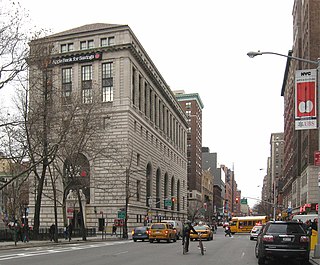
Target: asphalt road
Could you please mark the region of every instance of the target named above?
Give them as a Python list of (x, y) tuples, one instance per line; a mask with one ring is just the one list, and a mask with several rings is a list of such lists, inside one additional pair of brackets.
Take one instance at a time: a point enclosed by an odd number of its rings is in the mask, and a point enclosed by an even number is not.
[[(0, 255), (0, 265), (12, 265), (16, 264), (23, 265), (27, 264), (40, 265), (165, 265), (163, 264), (185, 265), (257, 265), (257, 260), (254, 254), (255, 241), (250, 241), (248, 235), (235, 235), (233, 238), (225, 237), (221, 228), (214, 236), (214, 241), (203, 241), (207, 251), (203, 257), (197, 247), (197, 242), (190, 242), (190, 252), (186, 255), (182, 255), (182, 250), (181, 239), (175, 243), (169, 243), (163, 242), (157, 243), (125, 241), (93, 242), (68, 244), (69, 245), (42, 246), (25, 249), (1, 250)], [(269, 262), (269, 264), (276, 265), (292, 265), (299, 264), (292, 261), (280, 261), (278, 262)]]

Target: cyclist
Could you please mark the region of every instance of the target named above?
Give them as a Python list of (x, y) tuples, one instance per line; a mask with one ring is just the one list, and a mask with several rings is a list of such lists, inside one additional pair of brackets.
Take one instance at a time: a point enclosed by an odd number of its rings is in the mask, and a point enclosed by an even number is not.
[(190, 233), (191, 231), (195, 233), (196, 235), (197, 233), (196, 231), (191, 224), (191, 221), (188, 220), (184, 223), (183, 232), (182, 244), (186, 244), (185, 247), (186, 252), (190, 251), (189, 250)]

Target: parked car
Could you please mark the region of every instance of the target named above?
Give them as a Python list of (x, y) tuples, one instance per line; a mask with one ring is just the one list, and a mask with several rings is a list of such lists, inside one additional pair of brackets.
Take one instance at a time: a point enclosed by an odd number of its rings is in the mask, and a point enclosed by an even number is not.
[(263, 226), (261, 225), (257, 225), (255, 226), (251, 229), (250, 236), (250, 240), (258, 239), (257, 238), (258, 236), (261, 231)]
[(139, 227), (135, 227), (132, 231), (132, 238), (135, 243), (137, 240), (141, 240), (144, 241), (149, 239), (149, 228), (151, 227), (146, 226), (143, 226)]
[(174, 230), (176, 231), (176, 237), (177, 239), (182, 238), (183, 228), (182, 222), (181, 221), (173, 220), (163, 220), (160, 222), (168, 223), (172, 225)]
[[(201, 239), (205, 239), (208, 240), (208, 241), (213, 239), (213, 233), (211, 229), (208, 225), (196, 225), (198, 226), (194, 226), (194, 228), (196, 232), (201, 234)], [(190, 235), (190, 239), (191, 241), (199, 238), (198, 234), (191, 232)]]
[(149, 242), (152, 243), (153, 243), (155, 239), (158, 242), (160, 242), (160, 240), (165, 240), (169, 243), (172, 239), (173, 242), (176, 242), (176, 231), (174, 230), (172, 225), (168, 223), (154, 223), (152, 224), (151, 224), (149, 232)]
[(266, 259), (291, 258), (295, 260), (301, 260), (304, 264), (309, 264), (310, 243), (310, 239), (303, 227), (302, 223), (293, 221), (272, 221), (267, 223), (260, 234), (258, 235), (255, 250), (255, 254), (258, 259), (258, 262), (260, 265), (265, 263)]

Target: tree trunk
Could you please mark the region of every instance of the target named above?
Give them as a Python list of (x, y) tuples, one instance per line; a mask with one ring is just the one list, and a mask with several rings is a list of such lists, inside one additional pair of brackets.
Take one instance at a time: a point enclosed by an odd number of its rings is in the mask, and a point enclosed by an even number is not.
[(80, 191), (78, 188), (77, 191), (78, 199), (80, 212), (81, 222), (81, 230), (82, 238), (85, 242), (86, 240), (86, 230), (84, 222), (83, 209), (81, 200)]

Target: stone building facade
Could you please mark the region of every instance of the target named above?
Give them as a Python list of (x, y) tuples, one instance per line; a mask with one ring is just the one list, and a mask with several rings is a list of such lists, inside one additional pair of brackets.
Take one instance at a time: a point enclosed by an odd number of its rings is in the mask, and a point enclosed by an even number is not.
[[(284, 156), (283, 187), (282, 189), (284, 210), (289, 214), (296, 214), (304, 211), (304, 207), (310, 205), (314, 208), (318, 201), (317, 197), (318, 193), (314, 185), (317, 183), (317, 170), (314, 165), (314, 151), (318, 150), (319, 144), (318, 130), (295, 130), (294, 116), (295, 110), (295, 70), (315, 69), (316, 65), (288, 58), (286, 66), (281, 94), (284, 98), (284, 143), (285, 141)], [(288, 55), (308, 60), (317, 61), (320, 52), (319, 45), (320, 41), (319, 37), (320, 29), (319, 18), (320, 2), (316, 0), (295, 0), (293, 6), (292, 12), (293, 18), (293, 40), (292, 49), (289, 50)]]
[[(39, 43), (52, 47), (53, 52), (50, 56), (50, 70), (53, 74), (52, 83), (56, 93), (53, 95), (51, 116), (53, 125), (66, 116), (64, 111), (70, 106), (75, 98), (79, 99), (78, 110), (84, 111), (92, 106), (91, 114), (97, 122), (90, 140), (92, 148), (77, 154), (77, 161), (81, 160), (79, 179), (85, 179), (86, 184), (81, 188), (82, 204), (86, 228), (98, 228), (99, 219), (105, 219), (108, 225), (118, 218), (120, 212), (127, 208), (128, 227), (163, 219), (185, 219), (187, 214), (187, 118), (169, 87), (132, 31), (129, 26), (97, 23), (83, 26), (52, 35), (46, 38), (32, 41), (30, 45), (33, 58), (37, 57), (35, 50)], [(59, 225), (63, 225), (62, 215), (65, 210), (69, 222), (73, 222), (77, 226), (77, 214), (80, 209), (72, 187), (66, 190), (57, 170), (52, 166), (51, 170), (57, 175), (58, 190), (67, 191), (66, 208), (58, 207)], [(41, 208), (41, 227), (48, 227), (53, 221), (53, 206), (51, 185), (47, 184), (44, 188), (43, 202)], [(38, 78), (35, 72), (41, 72), (38, 66), (30, 59), (30, 85)], [(29, 218), (32, 225), (34, 210), (35, 196), (31, 196)], [(31, 87), (30, 97), (32, 106), (32, 99), (37, 97), (37, 91)], [(93, 147), (103, 149), (103, 155), (92, 152)], [(64, 171), (69, 162), (60, 162)], [(62, 195), (58, 192), (58, 202), (62, 203)], [(61, 157), (67, 152), (58, 151)], [(52, 133), (57, 131), (52, 129), (51, 138), (55, 137)], [(80, 113), (78, 119), (85, 119)], [(51, 181), (48, 176), (46, 183)]]

